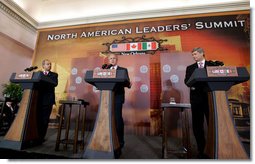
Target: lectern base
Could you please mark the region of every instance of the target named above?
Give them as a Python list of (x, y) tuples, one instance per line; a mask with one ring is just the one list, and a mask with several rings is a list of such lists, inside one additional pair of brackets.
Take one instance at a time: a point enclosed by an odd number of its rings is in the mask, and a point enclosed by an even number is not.
[(213, 91), (209, 93), (209, 104), (210, 108), (209, 115), (209, 125), (207, 143), (205, 150), (205, 154), (207, 154), (210, 158), (215, 159), (248, 159), (248, 156), (241, 142), (238, 134), (229, 108), (227, 95), (225, 91)]
[(22, 145), (25, 145), (21, 142), (17, 141), (12, 141), (4, 140), (0, 142), (0, 148), (4, 148), (18, 150), (22, 150), (24, 146)]
[(34, 90), (30, 89), (24, 89), (22, 97), (22, 102), (21, 100), (19, 110), (11, 126), (6, 134), (4, 138), (0, 143), (0, 147), (2, 148), (6, 148), (18, 150), (21, 150), (28, 146), (30, 146), (30, 142), (34, 142), (34, 141), (39, 139), (37, 123), (37, 110), (36, 112), (37, 106), (37, 102), (38, 92)]
[(3, 148), (15, 150), (21, 150), (31, 147), (36, 146), (41, 144), (42, 143), (38, 140), (21, 141), (15, 141), (9, 140), (3, 139), (5, 140), (0, 141), (0, 148)]
[(114, 110), (113, 106), (114, 94), (112, 91), (104, 90), (100, 92), (100, 103), (96, 121), (93, 131), (92, 135), (89, 142), (83, 157), (86, 158), (109, 158), (113, 159), (116, 158), (118, 153), (113, 153), (120, 149), (120, 147), (116, 131), (115, 125)]

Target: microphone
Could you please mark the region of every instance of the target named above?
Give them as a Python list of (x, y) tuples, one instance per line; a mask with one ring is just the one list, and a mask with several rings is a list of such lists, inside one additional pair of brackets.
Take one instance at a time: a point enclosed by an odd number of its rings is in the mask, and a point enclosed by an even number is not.
[(31, 71), (37, 69), (39, 67), (35, 66), (34, 66)]
[(30, 72), (38, 68), (37, 66), (32, 66), (30, 67), (29, 67), (25, 69), (24, 70), (24, 71), (29, 72)]
[(211, 61), (207, 61), (213, 66), (223, 66), (225, 64), (221, 61), (215, 61), (209, 60)]
[(109, 69), (114, 65), (110, 64), (109, 65), (107, 64), (103, 64), (102, 67), (102, 69)]
[(107, 65), (108, 64), (103, 64), (102, 67), (102, 69), (106, 69)]
[(29, 71), (31, 67), (29, 67), (23, 70), (26, 72), (30, 72)]
[(215, 64), (218, 66), (223, 66), (225, 64), (221, 61), (215, 61)]
[(110, 64), (105, 68), (107, 69), (109, 69), (114, 65)]

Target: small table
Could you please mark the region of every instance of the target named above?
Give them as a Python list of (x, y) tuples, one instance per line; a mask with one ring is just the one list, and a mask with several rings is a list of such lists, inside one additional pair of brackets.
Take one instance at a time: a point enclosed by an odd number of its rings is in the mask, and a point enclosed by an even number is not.
[[(84, 138), (85, 128), (86, 110), (86, 106), (90, 104), (89, 103), (83, 100), (60, 100), (59, 103), (63, 105), (62, 108), (60, 117), (60, 121), (58, 131), (55, 149), (55, 151), (58, 151), (59, 149), (59, 145), (60, 143), (65, 144), (65, 149), (67, 148), (67, 144), (73, 144), (73, 152), (76, 153), (77, 151), (77, 145), (79, 144), (81, 145), (81, 149), (84, 149)], [(78, 115), (76, 118), (75, 126), (75, 130), (74, 139), (72, 140), (69, 139), (69, 132), (72, 109), (72, 106), (74, 105), (78, 105)], [(63, 124), (66, 105), (69, 105), (69, 112), (67, 116), (66, 130), (64, 139), (61, 139), (61, 133)], [(80, 115), (80, 111), (82, 106), (84, 106), (84, 113), (82, 117), (82, 125), (81, 140), (78, 140), (79, 125)]]
[(186, 103), (179, 103), (173, 104), (167, 103), (163, 103), (161, 104), (162, 112), (162, 150), (162, 158), (167, 158), (167, 152), (176, 153), (176, 151), (168, 151), (167, 148), (167, 136), (165, 120), (165, 115), (164, 113), (166, 109), (180, 109), (182, 113), (181, 115), (182, 125), (182, 140), (183, 148), (187, 158), (190, 158), (190, 147), (189, 128), (189, 123), (188, 114), (186, 110), (191, 108), (191, 105)]

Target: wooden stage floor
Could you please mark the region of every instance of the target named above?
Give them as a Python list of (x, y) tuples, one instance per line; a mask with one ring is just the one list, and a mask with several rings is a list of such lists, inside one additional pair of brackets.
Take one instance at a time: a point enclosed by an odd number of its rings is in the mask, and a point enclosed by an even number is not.
[[(49, 128), (47, 133), (45, 142), (41, 145), (36, 146), (19, 151), (6, 149), (0, 149), (0, 158), (5, 159), (81, 159), (84, 151), (79, 149), (75, 155), (73, 152), (73, 146), (68, 144), (67, 150), (64, 150), (63, 145), (64, 144), (60, 144), (59, 151), (55, 151), (55, 144), (57, 136), (57, 129), (53, 128)], [(123, 149), (121, 154), (120, 159), (161, 159), (162, 155), (161, 144), (162, 144), (162, 140), (160, 136), (145, 136), (129, 135), (125, 135), (125, 145)], [(168, 138), (168, 144), (170, 148), (176, 149), (180, 148), (181, 143), (181, 139)], [(181, 159), (185, 160), (183, 155), (175, 154), (169, 154), (168, 157), (169, 160), (174, 159)], [(85, 143), (85, 149), (90, 137), (91, 132), (86, 132)], [(192, 151), (191, 153), (193, 158), (195, 159), (197, 153)], [(196, 150), (194, 143), (191, 143), (192, 150)], [(74, 132), (70, 131), (70, 135), (69, 139), (73, 137), (72, 133)], [(0, 143), (3, 139), (3, 136), (0, 136)]]

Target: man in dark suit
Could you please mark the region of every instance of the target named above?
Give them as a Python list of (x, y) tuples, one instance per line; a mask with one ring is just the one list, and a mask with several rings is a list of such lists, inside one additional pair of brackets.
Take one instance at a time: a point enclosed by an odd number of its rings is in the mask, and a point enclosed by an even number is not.
[(46, 76), (51, 83), (41, 83), (39, 88), (38, 97), (39, 95), (38, 102), (38, 111), (37, 116), (38, 128), (39, 138), (40, 138), (39, 142), (43, 142), (47, 131), (49, 120), (53, 105), (55, 104), (55, 88), (58, 84), (58, 74), (53, 72), (51, 72), (51, 64), (50, 60), (46, 59), (42, 61), (42, 71), (40, 71), (41, 76)]
[(125, 68), (121, 67), (117, 65), (118, 59), (117, 55), (113, 54), (110, 54), (108, 57), (108, 63), (112, 65), (110, 69), (122, 70), (126, 71), (128, 79), (128, 81), (122, 85), (117, 85), (114, 90), (115, 100), (115, 113), (116, 127), (118, 138), (121, 148), (125, 147), (124, 146), (124, 123), (122, 115), (122, 107), (125, 101), (125, 89), (123, 88), (127, 87), (130, 88), (131, 86), (131, 85), (128, 74), (128, 70)]
[[(190, 99), (192, 115), (192, 120), (193, 132), (197, 143), (198, 153), (198, 158), (202, 158), (205, 156), (204, 153), (205, 144), (204, 123), (204, 116), (205, 116), (208, 126), (209, 116), (208, 95), (208, 93), (204, 90), (204, 86), (202, 85), (195, 85), (197, 86), (188, 86), (189, 88), (190, 87)], [(214, 66), (212, 63), (205, 60), (204, 50), (202, 48), (198, 47), (199, 48), (194, 48), (192, 51), (192, 56), (195, 61), (195, 63), (191, 65), (189, 65), (186, 69), (186, 73), (184, 82), (187, 85), (187, 82), (190, 78), (192, 74), (197, 68), (201, 69), (205, 69), (208, 66)]]

